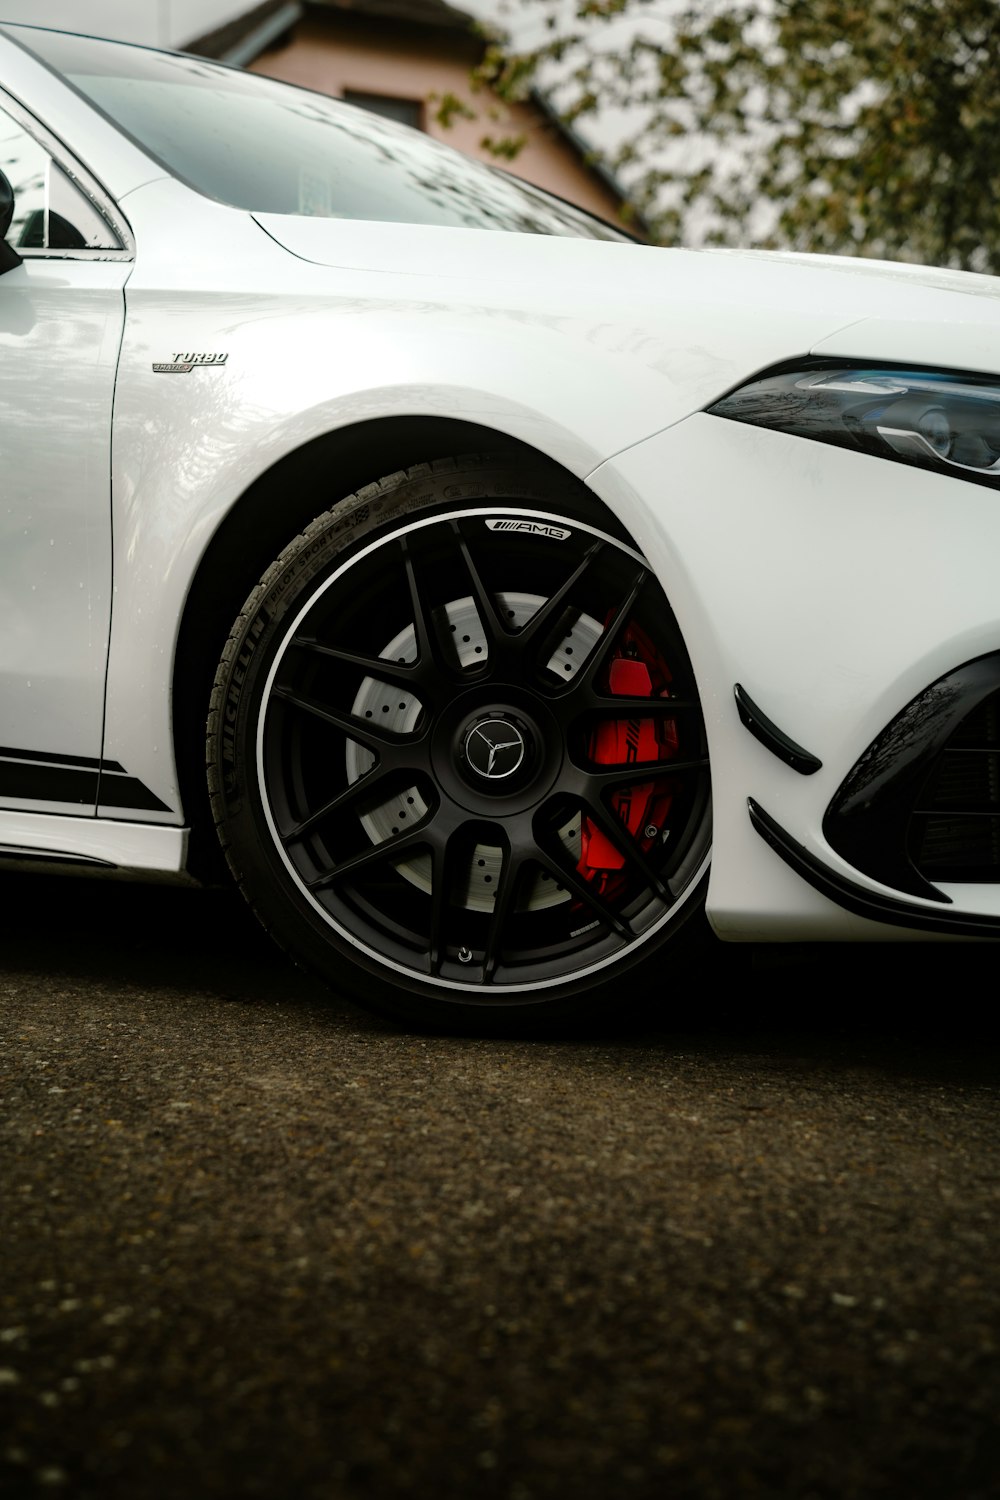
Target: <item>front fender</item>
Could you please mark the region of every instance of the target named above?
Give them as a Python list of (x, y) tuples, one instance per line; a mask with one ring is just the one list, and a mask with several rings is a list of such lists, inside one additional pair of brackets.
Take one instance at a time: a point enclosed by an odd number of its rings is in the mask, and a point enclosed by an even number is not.
[[(808, 313), (794, 301), (761, 329), (735, 287), (720, 308), (716, 283), (693, 254), (632, 246), (418, 226), (326, 222), (324, 237), (342, 251), (344, 265), (316, 264), (286, 250), (247, 214), (209, 201), (170, 178), (144, 184), (123, 199), (139, 248), (127, 291), (126, 323), (116, 390), (112, 463), (115, 591), (108, 674), (105, 756), (125, 764), (181, 819), (169, 699), (179, 626), (193, 578), (215, 534), (258, 478), (312, 440), (376, 418), (459, 419), (527, 445), (581, 479), (611, 457), (690, 415), (754, 368), (795, 352), (802, 341), (831, 331), (830, 313)], [(317, 515), (341, 497), (334, 477), (316, 499)], [(681, 262), (688, 274), (683, 296), (668, 276)], [(713, 321), (727, 331), (707, 346), (703, 329)], [(594, 284), (613, 267), (625, 271), (618, 284)], [(387, 465), (374, 454), (370, 479), (380, 478)], [(630, 530), (634, 519), (625, 505), (619, 517)], [(434, 270), (446, 245), (445, 271)], [(302, 524), (298, 508), (289, 535)]]

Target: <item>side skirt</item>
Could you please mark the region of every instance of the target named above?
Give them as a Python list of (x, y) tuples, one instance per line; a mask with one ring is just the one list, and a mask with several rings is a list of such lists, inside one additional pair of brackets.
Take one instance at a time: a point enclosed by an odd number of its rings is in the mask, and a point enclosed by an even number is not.
[(189, 832), (186, 828), (90, 817), (78, 817), (0, 809), (0, 868), (31, 866), (40, 870), (67, 866), (81, 872), (116, 873), (140, 879), (174, 878), (184, 880)]

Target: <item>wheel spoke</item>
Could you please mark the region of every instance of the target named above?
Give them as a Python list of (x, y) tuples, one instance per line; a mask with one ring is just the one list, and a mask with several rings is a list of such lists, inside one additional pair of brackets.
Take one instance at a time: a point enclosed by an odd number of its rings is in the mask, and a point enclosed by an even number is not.
[(490, 649), (501, 647), (513, 638), (513, 633), (506, 628), (493, 598), (485, 586), (468, 544), (461, 532), (457, 522), (452, 522), (452, 528), (468, 576), (480, 621)]
[(569, 596), (597, 559), (604, 545), (601, 541), (595, 541), (586, 550), (578, 566), (559, 588), (535, 611), (517, 633), (516, 638), (522, 648), (532, 644), (546, 629), (553, 628)]
[(668, 888), (657, 873), (634, 837), (620, 820), (616, 817), (599, 801), (586, 804), (586, 815), (641, 875), (656, 896), (663, 900), (670, 900), (671, 896)]
[(625, 593), (616, 606), (602, 634), (578, 673), (574, 676), (564, 691), (565, 696), (593, 693), (596, 679), (606, 662), (617, 641), (618, 635), (634, 607), (649, 576), (646, 568), (642, 567), (635, 572)]
[(524, 868), (524, 857), (507, 848), (503, 851), (502, 864), (486, 940), (483, 963), (483, 983), (492, 983), (499, 963), (505, 929), (514, 907)]
[(356, 875), (370, 870), (386, 860), (419, 847), (425, 846), (429, 843), (427, 823), (423, 823), (404, 833), (386, 839), (337, 862), (332, 868), (321, 875), (305, 882), (310, 892), (323, 889), (349, 875)]
[(349, 713), (344, 713), (288, 688), (279, 685), (272, 688), (272, 697), (296, 708), (328, 724), (377, 755), (387, 769), (397, 764), (413, 763), (411, 758), (414, 747), (421, 743), (425, 736), (421, 734), (400, 735), (391, 731), (377, 729), (373, 721), (363, 720)]
[(579, 773), (579, 787), (583, 796), (590, 798), (600, 798), (603, 793), (633, 784), (675, 774), (701, 772), (708, 769), (709, 761), (706, 756), (687, 760), (660, 760), (649, 762), (635, 762), (624, 765), (591, 768)]
[(326, 644), (305, 636), (295, 636), (291, 642), (291, 646), (307, 652), (357, 667), (373, 678), (384, 680), (406, 688), (414, 688), (424, 675), (419, 662), (409, 663), (396, 661), (383, 657), (373, 657)]
[(317, 809), (288, 829), (278, 831), (283, 843), (289, 843), (304, 837), (324, 820), (369, 798), (375, 788), (384, 784), (389, 773), (383, 768), (376, 766), (342, 790)]
[(578, 873), (575, 867), (569, 866), (550, 854), (540, 844), (535, 851), (535, 857), (557, 882), (593, 910), (599, 918), (621, 936), (628, 937), (632, 935), (631, 925), (605, 901), (587, 880)]
[(426, 669), (432, 666), (438, 670), (451, 676), (455, 676), (455, 667), (448, 662), (428, 604), (422, 580), (418, 573), (413, 549), (405, 536), (400, 539), (418, 651), (418, 665)]
[(695, 699), (622, 696), (602, 694), (595, 696), (593, 706), (594, 715), (606, 720), (668, 717), (675, 712), (700, 711), (700, 705)]
[(428, 947), (430, 971), (432, 975), (439, 975), (446, 951), (450, 893), (452, 880), (457, 866), (456, 839), (452, 837), (434, 841), (431, 847), (432, 861), (431, 915)]

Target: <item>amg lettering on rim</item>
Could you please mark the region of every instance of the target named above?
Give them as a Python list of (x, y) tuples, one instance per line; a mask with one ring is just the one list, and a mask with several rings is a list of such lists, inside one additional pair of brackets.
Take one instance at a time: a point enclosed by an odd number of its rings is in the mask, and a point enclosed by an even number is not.
[(572, 534), (570, 530), (545, 522), (521, 518), (487, 518), (485, 524), (490, 531), (507, 532), (518, 532), (542, 536), (561, 541), (570, 538)]

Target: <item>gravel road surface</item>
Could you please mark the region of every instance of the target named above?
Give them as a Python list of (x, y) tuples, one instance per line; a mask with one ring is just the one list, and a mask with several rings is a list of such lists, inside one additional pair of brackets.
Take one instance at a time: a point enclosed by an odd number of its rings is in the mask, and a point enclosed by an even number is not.
[(979, 1500), (1000, 1496), (1000, 1200), (995, 951), (978, 947), (715, 950), (683, 970), (668, 964), (639, 1031), (537, 1043), (416, 1036), (360, 1014), (287, 967), (229, 893), (2, 877), (0, 1152), (0, 1492), (81, 1500), (267, 1497), (313, 1500), (496, 1497), (500, 1500), (879, 1496)]

